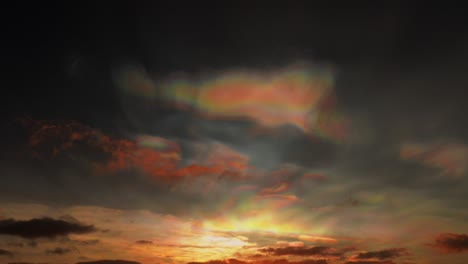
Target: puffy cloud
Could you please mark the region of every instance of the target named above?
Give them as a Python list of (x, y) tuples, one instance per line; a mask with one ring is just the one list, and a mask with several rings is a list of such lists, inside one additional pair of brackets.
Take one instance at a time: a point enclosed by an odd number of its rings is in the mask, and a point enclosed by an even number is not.
[(468, 251), (468, 235), (464, 234), (444, 233), (443, 234), (439, 234), (435, 239), (434, 243), (430, 244), (430, 246), (439, 250), (446, 253), (460, 253)]
[(29, 239), (42, 237), (53, 238), (59, 236), (65, 236), (69, 234), (84, 234), (96, 231), (96, 228), (92, 225), (86, 225), (76, 222), (71, 222), (63, 220), (59, 220), (50, 218), (35, 218), (30, 220), (16, 220), (12, 219), (0, 220), (0, 234), (7, 235), (18, 236)]
[(381, 260), (395, 258), (409, 254), (406, 248), (391, 248), (391, 249), (387, 249), (378, 251), (371, 251), (359, 253), (356, 257), (356, 259), (373, 259), (375, 258)]

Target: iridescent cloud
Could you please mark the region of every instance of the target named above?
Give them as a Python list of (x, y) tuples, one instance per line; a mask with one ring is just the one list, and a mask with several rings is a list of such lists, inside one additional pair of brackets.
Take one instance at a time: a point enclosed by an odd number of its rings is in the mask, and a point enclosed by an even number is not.
[(141, 68), (129, 67), (116, 74), (116, 82), (125, 92), (151, 99), (159, 99), (179, 109), (190, 110), (206, 118), (217, 119), (239, 119), (246, 118), (252, 120), (265, 127), (276, 127), (284, 125), (293, 125), (308, 134), (340, 142), (346, 138), (349, 124), (345, 117), (337, 111), (337, 104), (333, 87), (334, 77), (330, 70), (322, 68), (296, 65), (275, 71), (265, 72), (248, 70), (228, 71), (210, 75), (209, 77), (195, 80), (183, 77), (177, 77), (157, 82), (151, 82), (151, 78)]

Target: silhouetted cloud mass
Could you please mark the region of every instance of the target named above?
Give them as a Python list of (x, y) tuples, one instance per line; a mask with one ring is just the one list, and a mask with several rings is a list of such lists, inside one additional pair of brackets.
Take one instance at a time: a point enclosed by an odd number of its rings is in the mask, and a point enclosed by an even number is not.
[(58, 247), (53, 249), (47, 250), (46, 251), (47, 254), (58, 255), (63, 255), (68, 253), (72, 251), (72, 250), (68, 248), (64, 248)]
[(17, 236), (30, 239), (42, 237), (53, 238), (59, 236), (65, 236), (69, 234), (81, 234), (90, 233), (96, 231), (95, 227), (92, 225), (84, 225), (80, 223), (54, 219), (50, 218), (36, 218), (29, 220), (18, 220), (12, 219), (0, 220), (0, 234)]
[(388, 249), (377, 251), (372, 251), (361, 253), (358, 254), (357, 259), (369, 259), (376, 258), (382, 260), (399, 257), (408, 254), (407, 250), (404, 248), (390, 248), (392, 249)]
[(13, 256), (13, 253), (7, 250), (1, 249), (0, 250), (0, 256)]
[(187, 264), (328, 264), (328, 261), (324, 259), (308, 259), (300, 261), (294, 262), (289, 261), (286, 259), (272, 259), (268, 260), (252, 261), (244, 261), (236, 259), (229, 259), (225, 260), (212, 260), (204, 262), (190, 262)]
[(339, 252), (335, 249), (330, 247), (322, 246), (317, 246), (315, 247), (292, 247), (274, 248), (268, 247), (270, 248), (264, 248), (259, 250), (260, 252), (267, 253), (277, 256), (289, 255), (306, 256), (339, 256), (343, 254)]
[(442, 251), (446, 253), (459, 253), (468, 251), (468, 235), (464, 234), (444, 233), (443, 234), (439, 234), (435, 239), (435, 243), (431, 244), (430, 246), (431, 246)]
[(98, 261), (80, 262), (75, 263), (77, 264), (141, 264), (140, 262), (124, 260), (99, 260)]
[(134, 243), (139, 244), (143, 244), (141, 245), (149, 244), (153, 244), (153, 242), (148, 240), (139, 240)]
[(395, 262), (391, 261), (392, 260), (380, 261), (373, 261), (363, 260), (361, 261), (348, 261), (344, 264), (395, 264)]

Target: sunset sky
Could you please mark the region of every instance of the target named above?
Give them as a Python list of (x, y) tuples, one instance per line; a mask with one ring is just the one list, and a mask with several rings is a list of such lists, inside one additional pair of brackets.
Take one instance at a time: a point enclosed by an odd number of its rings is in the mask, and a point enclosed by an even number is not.
[(145, 1), (121, 3), (87, 2), (51, 5), (19, 3), (6, 8), (3, 59), (6, 67), (2, 100), (0, 179), (0, 263), (187, 264), (468, 264), (468, 77), (468, 28), (462, 8), (411, 4), (401, 1), (347, 7), (315, 1), (287, 1), (277, 5), (270, 3), (162, 3)]

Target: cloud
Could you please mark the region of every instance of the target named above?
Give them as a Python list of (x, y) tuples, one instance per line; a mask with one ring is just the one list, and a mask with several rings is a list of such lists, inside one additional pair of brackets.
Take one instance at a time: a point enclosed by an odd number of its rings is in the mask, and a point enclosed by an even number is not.
[[(193, 156), (185, 158), (191, 163), (184, 165), (181, 148), (177, 142), (159, 137), (146, 135), (138, 136), (135, 140), (116, 138), (106, 135), (100, 131), (75, 121), (55, 121), (24, 119), (23, 123), (30, 129), (29, 145), (38, 151), (35, 155), (41, 157), (41, 153), (48, 155), (56, 156), (66, 151), (72, 152), (76, 154), (85, 150), (94, 153), (87, 156), (91, 166), (96, 173), (115, 173), (135, 169), (152, 178), (173, 181), (179, 180), (189, 177), (195, 177), (209, 175), (238, 179), (248, 177), (249, 171), (254, 168), (249, 166), (249, 158), (226, 145), (220, 143), (194, 144), (190, 146)], [(106, 158), (102, 160), (101, 156)]]
[(348, 261), (344, 263), (347, 264), (395, 264), (395, 262), (391, 261), (392, 260), (380, 261), (373, 261), (363, 260), (359, 260), (357, 261)]
[(153, 244), (153, 242), (148, 240), (139, 240), (134, 243), (144, 245)]
[(278, 241), (277, 240), (276, 245), (281, 246), (298, 247), (303, 247), (304, 245), (305, 244), (301, 241)]
[(264, 188), (260, 190), (260, 194), (263, 195), (271, 195), (281, 193), (289, 189), (290, 185), (286, 182), (283, 182), (279, 184), (272, 187)]
[(332, 256), (337, 257), (342, 255), (342, 253), (335, 249), (330, 247), (324, 246), (317, 246), (313, 247), (289, 247), (273, 248), (271, 247), (259, 249), (260, 252), (264, 253), (268, 253), (275, 256), (293, 255), (302, 256)]
[(443, 234), (439, 234), (435, 239), (434, 243), (429, 245), (445, 253), (460, 253), (468, 251), (468, 235), (464, 234), (444, 233)]
[(7, 264), (47, 264), (49, 263), (43, 262), (10, 262)]
[(303, 241), (311, 242), (316, 243), (337, 243), (338, 241), (336, 239), (327, 237), (313, 236), (305, 235), (301, 235), (297, 238)]
[(454, 143), (436, 144), (428, 144), (406, 143), (401, 146), (400, 151), (400, 157), (403, 159), (416, 161), (428, 166), (441, 169), (444, 175), (455, 177), (459, 177), (465, 174), (468, 170), (468, 145)]
[(7, 256), (12, 257), (13, 255), (14, 254), (10, 251), (2, 249), (0, 249), (0, 256)]
[(328, 261), (324, 259), (308, 259), (300, 261), (295, 262), (295, 261), (292, 262), (288, 260), (284, 259), (274, 259), (264, 260), (248, 261), (244, 261), (236, 259), (229, 259), (225, 260), (212, 260), (204, 262), (190, 262), (187, 264), (328, 264)]
[(380, 260), (395, 258), (409, 254), (406, 248), (391, 248), (391, 249), (387, 249), (378, 251), (372, 251), (360, 253), (356, 256), (356, 259), (372, 259), (376, 258)]
[(92, 225), (86, 225), (76, 222), (70, 222), (63, 220), (58, 220), (50, 218), (35, 218), (30, 220), (16, 220), (12, 219), (0, 220), (0, 234), (7, 235), (17, 236), (30, 239), (43, 237), (52, 238), (59, 236), (65, 236), (69, 234), (84, 234), (96, 231), (95, 227)]
[(231, 120), (236, 119), (253, 121), (264, 127), (275, 128), (286, 125), (297, 127), (305, 133), (334, 140), (343, 140), (347, 135), (348, 122), (336, 109), (336, 98), (333, 86), (333, 73), (329, 69), (314, 67), (306, 65), (293, 65), (284, 69), (268, 72), (264, 72), (249, 70), (226, 71), (211, 75), (201, 81), (188, 78), (174, 78), (155, 84), (143, 69), (136, 67), (127, 67), (115, 72), (115, 80), (117, 84), (123, 91), (145, 99), (159, 99), (171, 107), (202, 116), (207, 119), (214, 119)]
[(141, 264), (140, 262), (124, 260), (97, 260), (97, 261), (79, 262), (75, 263), (78, 264)]
[(59, 247), (52, 249), (44, 251), (48, 254), (55, 255), (63, 255), (71, 252), (72, 250), (68, 248), (64, 248)]

